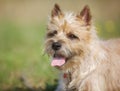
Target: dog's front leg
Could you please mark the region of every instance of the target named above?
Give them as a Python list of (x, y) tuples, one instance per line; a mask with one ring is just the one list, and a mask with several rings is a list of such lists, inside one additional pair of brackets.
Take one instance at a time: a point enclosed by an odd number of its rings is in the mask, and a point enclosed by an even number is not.
[(67, 91), (66, 88), (66, 86), (63, 78), (63, 74), (61, 72), (59, 79), (57, 89), (54, 91)]

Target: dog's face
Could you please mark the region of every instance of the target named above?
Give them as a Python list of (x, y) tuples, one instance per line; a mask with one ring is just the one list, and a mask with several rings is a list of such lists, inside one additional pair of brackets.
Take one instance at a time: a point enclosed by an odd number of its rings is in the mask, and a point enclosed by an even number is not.
[(88, 7), (89, 6), (85, 6), (83, 10), (82, 10), (80, 14), (68, 13), (63, 13), (57, 4), (56, 3), (51, 13), (51, 15), (48, 23), (46, 37), (45, 46), (45, 50), (49, 56), (50, 55), (52, 58), (51, 66), (61, 67), (72, 61), (74, 61), (73, 59), (77, 56), (82, 57), (87, 49), (89, 47), (87, 47), (91, 39), (91, 30), (90, 32), (91, 24), (91, 18), (90, 11)]

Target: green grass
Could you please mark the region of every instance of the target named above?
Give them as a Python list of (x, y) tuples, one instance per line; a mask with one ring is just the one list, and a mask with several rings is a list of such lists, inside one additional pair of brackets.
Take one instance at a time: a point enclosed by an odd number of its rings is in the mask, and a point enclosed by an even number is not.
[[(53, 91), (53, 90), (55, 86), (55, 81), (54, 81), (57, 77), (56, 70), (50, 66), (50, 62), (47, 55), (44, 55), (44, 50), (43, 52), (44, 44), (45, 30), (46, 28), (45, 23), (41, 24), (37, 23), (25, 25), (22, 25), (18, 24), (15, 22), (3, 20), (3, 21), (0, 22), (0, 89), (3, 89), (19, 87), (24, 87), (22, 82), (20, 81), (20, 77), (23, 76), (24, 76), (29, 83), (36, 88), (39, 87), (45, 88), (46, 90), (47, 91)], [(97, 26), (98, 33), (101, 38), (105, 38), (106, 39), (112, 37), (119, 37), (120, 35), (120, 33), (119, 28), (120, 30), (119, 22), (108, 21), (106, 22), (99, 22), (96, 24)], [(16, 89), (12, 90), (10, 91), (16, 91), (14, 90)]]
[(49, 64), (48, 57), (47, 55), (44, 55), (44, 49), (43, 51), (44, 42), (45, 26), (40, 24), (24, 25), (26, 26), (17, 24), (14, 22), (9, 21), (5, 21), (0, 23), (0, 87), (1, 87), (0, 89), (4, 88), (8, 88), (10, 86), (21, 86), (21, 83), (19, 79), (21, 76), (25, 76), (30, 83), (35, 86), (44, 86), (46, 81), (47, 82), (52, 84), (54, 83), (55, 75), (55, 70), (52, 69)]
[(106, 21), (104, 22), (97, 22), (96, 27), (97, 27), (98, 35), (103, 39), (116, 38), (120, 37), (120, 30), (119, 32), (120, 28), (120, 24), (119, 26), (120, 22), (118, 21)]

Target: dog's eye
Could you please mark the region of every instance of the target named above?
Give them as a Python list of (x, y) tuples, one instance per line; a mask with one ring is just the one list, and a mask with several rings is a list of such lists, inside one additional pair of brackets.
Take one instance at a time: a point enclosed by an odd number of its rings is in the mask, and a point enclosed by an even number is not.
[(73, 39), (78, 39), (78, 37), (76, 35), (72, 34), (68, 34), (68, 38)]
[(47, 34), (48, 37), (53, 37), (56, 33), (57, 35), (57, 31), (55, 29), (54, 31)]

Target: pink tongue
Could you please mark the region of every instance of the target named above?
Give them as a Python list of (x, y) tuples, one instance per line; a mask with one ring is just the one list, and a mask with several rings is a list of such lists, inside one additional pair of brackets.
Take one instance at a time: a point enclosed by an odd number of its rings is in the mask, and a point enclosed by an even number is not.
[(62, 66), (65, 62), (65, 58), (53, 58), (52, 63), (51, 61), (51, 66)]

